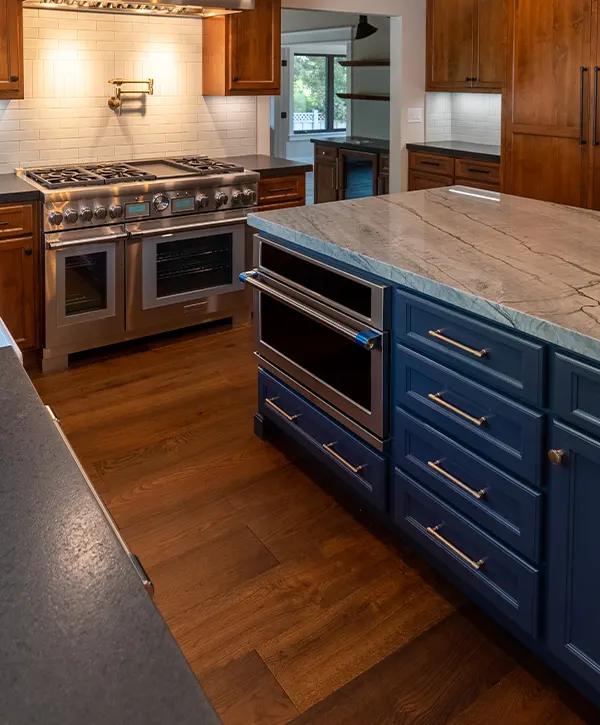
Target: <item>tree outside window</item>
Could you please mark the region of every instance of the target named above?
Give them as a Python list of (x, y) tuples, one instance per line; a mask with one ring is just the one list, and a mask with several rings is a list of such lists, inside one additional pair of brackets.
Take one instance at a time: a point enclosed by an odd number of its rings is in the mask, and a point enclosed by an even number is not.
[(294, 55), (293, 78), (293, 133), (298, 134), (319, 131), (341, 131), (346, 129), (347, 102), (335, 94), (347, 91), (347, 69), (337, 62), (342, 56), (318, 54), (307, 54), (305, 55)]

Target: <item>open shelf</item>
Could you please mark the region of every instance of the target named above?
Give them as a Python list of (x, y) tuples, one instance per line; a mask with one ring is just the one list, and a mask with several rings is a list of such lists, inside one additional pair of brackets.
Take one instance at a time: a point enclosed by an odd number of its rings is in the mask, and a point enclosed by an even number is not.
[(337, 93), (336, 95), (340, 98), (344, 99), (355, 100), (385, 101), (390, 101), (390, 95), (382, 94), (375, 94), (353, 93)]
[(338, 61), (339, 65), (345, 67), (390, 67), (390, 59), (364, 59), (362, 60), (350, 60)]

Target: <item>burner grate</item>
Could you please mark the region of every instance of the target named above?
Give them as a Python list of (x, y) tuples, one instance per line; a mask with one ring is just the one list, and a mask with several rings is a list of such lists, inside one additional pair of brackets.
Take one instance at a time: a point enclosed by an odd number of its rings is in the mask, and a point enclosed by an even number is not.
[(187, 156), (172, 159), (170, 160), (195, 171), (204, 176), (211, 175), (237, 173), (246, 170), (242, 167), (231, 163), (220, 161), (204, 156)]
[(68, 166), (70, 167), (47, 167), (36, 169), (26, 169), (26, 176), (47, 189), (57, 189), (65, 187), (81, 187), (98, 185), (104, 183), (102, 178), (84, 167)]
[(103, 183), (119, 183), (156, 180), (156, 176), (143, 170), (132, 166), (126, 163), (98, 163), (96, 164), (90, 164), (83, 167), (86, 171), (97, 175), (103, 179)]

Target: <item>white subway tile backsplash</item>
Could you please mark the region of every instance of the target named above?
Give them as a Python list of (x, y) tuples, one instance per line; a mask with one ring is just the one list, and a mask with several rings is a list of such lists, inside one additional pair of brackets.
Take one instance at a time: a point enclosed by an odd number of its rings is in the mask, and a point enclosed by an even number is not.
[(443, 93), (428, 93), (426, 101), (426, 140), (430, 141), (443, 140), (457, 140), (496, 145), (500, 145), (501, 131), (501, 96), (497, 94)]
[[(77, 163), (197, 153), (218, 156), (256, 153), (256, 99), (252, 97), (206, 98), (202, 97), (202, 72), (201, 21), (181, 18), (133, 18), (127, 15), (98, 15), (65, 11), (24, 8), (25, 100), (0, 102), (0, 173), (8, 173), (21, 165)], [(123, 114), (118, 116), (108, 108), (107, 101), (115, 89), (107, 83), (112, 77), (155, 78), (155, 96), (126, 99)]]

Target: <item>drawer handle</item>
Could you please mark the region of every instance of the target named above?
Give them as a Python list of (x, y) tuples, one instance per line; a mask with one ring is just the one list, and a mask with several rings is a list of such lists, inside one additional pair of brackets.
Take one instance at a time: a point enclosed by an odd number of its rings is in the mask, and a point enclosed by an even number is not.
[(9, 222), (7, 220), (4, 220), (0, 221), (0, 226), (8, 226)]
[(466, 169), (471, 173), (475, 173), (488, 175), (491, 173), (490, 170), (471, 168)]
[(426, 165), (438, 167), (440, 166), (440, 162), (438, 162), (422, 160), (420, 163), (423, 165)]
[(454, 346), (479, 358), (487, 357), (488, 353), (486, 349), (477, 350), (463, 344), (444, 335), (442, 329), (436, 330), (429, 330), (428, 334), (433, 337)]
[(448, 480), (465, 491), (478, 500), (485, 499), (486, 495), (485, 488), (478, 491), (473, 489), (445, 470), (440, 466), (441, 460), (434, 461), (428, 461), (428, 466)]
[(441, 529), (441, 524), (434, 527), (427, 527), (427, 532), (433, 537), (453, 552), (472, 568), (478, 571), (483, 567), (485, 562), (483, 558), (476, 561), (472, 559), (461, 551), (444, 537), (439, 534), (439, 530)]
[(277, 412), (290, 422), (294, 422), (300, 417), (299, 414), (294, 415), (290, 415), (277, 405), (273, 402), (280, 398), (276, 397), (271, 399), (266, 399), (266, 403)]
[(428, 394), (428, 398), (434, 402), (455, 413), (470, 422), (479, 427), (486, 425), (487, 421), (487, 417), (483, 416), (479, 418), (474, 417), (449, 403), (442, 398), (442, 393), (441, 392), (434, 394)]
[(334, 442), (326, 444), (322, 444), (324, 449), (332, 456), (338, 461), (351, 471), (357, 475), (361, 470), (365, 468), (365, 465), (354, 466), (336, 452), (333, 448), (338, 443), (334, 441)]

